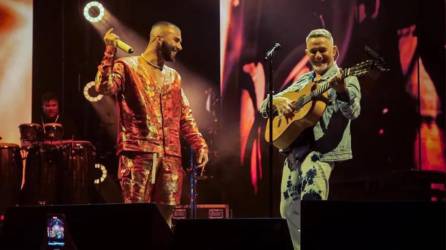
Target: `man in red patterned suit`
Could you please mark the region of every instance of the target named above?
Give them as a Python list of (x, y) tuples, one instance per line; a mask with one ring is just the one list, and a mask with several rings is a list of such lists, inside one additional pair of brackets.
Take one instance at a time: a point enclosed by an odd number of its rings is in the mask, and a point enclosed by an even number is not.
[(118, 177), (120, 181), (123, 196), (125, 203), (148, 202), (156, 204), (167, 223), (171, 226), (174, 207), (180, 202), (184, 172), (181, 165), (181, 158), (180, 135), (184, 137), (196, 153), (196, 161), (199, 167), (204, 168), (208, 160), (208, 147), (192, 115), (190, 104), (181, 87), (181, 77), (177, 71), (165, 65), (165, 61), (174, 61), (177, 53), (182, 50), (182, 43), (181, 30), (175, 25), (168, 22), (158, 22), (152, 26), (150, 33), (150, 40), (144, 52), (138, 56), (120, 58), (115, 60), (116, 47), (119, 37), (110, 30), (104, 36), (106, 48), (102, 62), (98, 67), (98, 71), (96, 79), (96, 88), (100, 93), (115, 96), (117, 101), (119, 122), (118, 129), (118, 143), (117, 152), (119, 159)]

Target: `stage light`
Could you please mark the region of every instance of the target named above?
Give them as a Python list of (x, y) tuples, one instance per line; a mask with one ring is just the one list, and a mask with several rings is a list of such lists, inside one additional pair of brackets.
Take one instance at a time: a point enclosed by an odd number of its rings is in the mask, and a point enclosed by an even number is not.
[(107, 171), (106, 167), (102, 164), (98, 163), (96, 163), (94, 167), (95, 167), (95, 169), (99, 170), (101, 174), (101, 176), (100, 177), (95, 179), (94, 182), (94, 184), (99, 184), (103, 182), (104, 182), (107, 177), (108, 172)]
[(89, 21), (93, 23), (101, 21), (104, 16), (105, 12), (105, 10), (102, 4), (96, 1), (92, 1), (85, 5), (84, 10), (84, 17)]
[(379, 136), (383, 136), (385, 132), (385, 131), (382, 127), (380, 130), (379, 128), (378, 134)]
[(84, 88), (83, 91), (84, 96), (88, 101), (92, 102), (96, 102), (100, 101), (103, 97), (103, 95), (96, 92), (95, 87), (95, 83), (94, 81), (90, 81), (92, 82), (87, 83)]

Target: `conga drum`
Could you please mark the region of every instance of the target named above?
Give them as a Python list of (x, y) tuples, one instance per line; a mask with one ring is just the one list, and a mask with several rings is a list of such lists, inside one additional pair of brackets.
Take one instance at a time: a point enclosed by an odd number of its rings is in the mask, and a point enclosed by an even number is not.
[(67, 204), (78, 203), (90, 203), (92, 199), (92, 193), (94, 189), (94, 167), (96, 155), (95, 148), (91, 142), (85, 141), (65, 140), (63, 143), (63, 193), (62, 202)]
[(4, 143), (0, 143), (0, 213), (3, 213), (7, 207), (16, 205), (19, 201), (19, 197), (21, 184), (22, 174), (22, 163), (20, 151), (20, 147), (16, 144)]
[(54, 141), (57, 140), (61, 140), (63, 139), (64, 131), (62, 124), (58, 123), (46, 123), (43, 128), (44, 134), (44, 140)]
[(24, 124), (20, 124), (19, 127), (21, 137), (21, 141), (22, 147), (28, 147), (38, 142), (42, 141), (43, 137), (43, 130), (41, 125), (37, 123), (26, 123)]
[(21, 205), (37, 205), (56, 204), (60, 203), (60, 198), (62, 195), (61, 185), (63, 172), (62, 165), (63, 167), (63, 152), (61, 143), (50, 143), (45, 142), (36, 144), (29, 148), (28, 154), (25, 167), (25, 181), (21, 195)]

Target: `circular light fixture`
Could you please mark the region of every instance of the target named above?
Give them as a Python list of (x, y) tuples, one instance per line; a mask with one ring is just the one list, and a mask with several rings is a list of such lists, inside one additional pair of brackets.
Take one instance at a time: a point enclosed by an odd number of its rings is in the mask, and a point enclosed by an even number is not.
[(95, 87), (95, 83), (94, 81), (90, 81), (92, 82), (87, 83), (84, 88), (83, 91), (84, 96), (88, 101), (92, 102), (96, 102), (100, 101), (103, 97), (103, 95), (96, 92)]
[(98, 169), (101, 173), (101, 176), (98, 178), (94, 180), (94, 184), (99, 184), (103, 182), (104, 182), (107, 177), (107, 171), (106, 167), (102, 164), (98, 163), (96, 163), (94, 167), (96, 168), (94, 169)]
[(104, 16), (105, 12), (105, 10), (102, 4), (96, 1), (92, 1), (85, 5), (83, 13), (85, 18), (89, 21), (93, 23), (101, 21)]

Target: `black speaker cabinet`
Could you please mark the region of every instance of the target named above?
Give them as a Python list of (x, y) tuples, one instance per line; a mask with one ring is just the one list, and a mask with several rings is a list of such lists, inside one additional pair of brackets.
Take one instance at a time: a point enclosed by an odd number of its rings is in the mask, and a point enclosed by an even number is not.
[(160, 214), (156, 206), (152, 204), (95, 204), (90, 205), (43, 206), (27, 207), (14, 207), (8, 210), (5, 216), (1, 249), (86, 249), (170, 249), (172, 244), (173, 236), (171, 231)]
[(446, 238), (445, 226), (446, 222), (445, 217), (446, 212), (444, 203), (420, 202), (357, 202), (327, 201), (302, 201), (301, 237), (303, 250), (341, 249), (382, 250), (418, 250), (422, 249), (437, 250), (444, 250)]
[(269, 249), (292, 250), (292, 246), (286, 221), (282, 219), (270, 218), (259, 219), (216, 219), (178, 220), (174, 229), (175, 241), (173, 249), (178, 250), (183, 249), (206, 250), (250, 249), (263, 250)]

